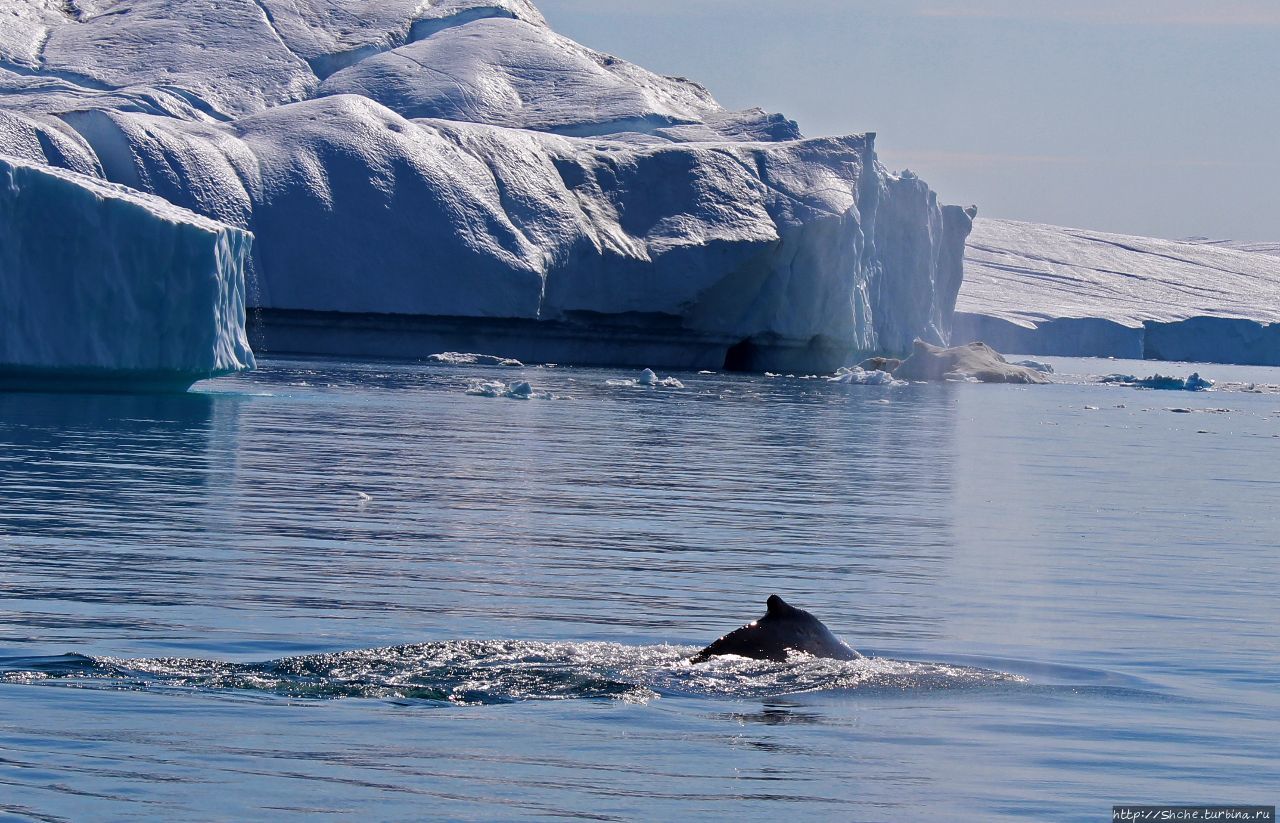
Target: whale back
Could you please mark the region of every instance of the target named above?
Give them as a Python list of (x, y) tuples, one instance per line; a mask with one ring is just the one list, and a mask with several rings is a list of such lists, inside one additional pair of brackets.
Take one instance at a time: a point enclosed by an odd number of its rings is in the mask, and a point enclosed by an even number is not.
[(768, 598), (766, 614), (759, 619), (721, 637), (691, 658), (691, 662), (700, 663), (719, 655), (735, 655), (748, 658), (783, 662), (791, 651), (810, 654), (815, 657), (848, 660), (858, 659), (862, 656), (839, 639), (820, 621), (807, 611), (791, 606), (775, 594)]

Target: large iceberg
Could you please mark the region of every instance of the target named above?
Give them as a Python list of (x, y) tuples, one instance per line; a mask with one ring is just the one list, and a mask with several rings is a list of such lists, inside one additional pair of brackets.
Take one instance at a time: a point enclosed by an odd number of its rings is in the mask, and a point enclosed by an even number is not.
[(250, 367), (254, 361), (245, 334), (244, 273), (252, 239), (247, 233), (178, 208), (162, 199), (79, 174), (0, 155), (0, 384), (30, 387), (93, 386), (106, 389), (185, 388), (197, 380)]
[(864, 352), (908, 352), (915, 337), (944, 343), (960, 281), (970, 213), (943, 205), (915, 174), (891, 174), (875, 157), (874, 134), (805, 140), (790, 119), (758, 110), (727, 112), (697, 82), (658, 75), (555, 34), (526, 0), (74, 0), (0, 0), (0, 152), (110, 180), (254, 234), (249, 295), (258, 351), (421, 356), (437, 351), (502, 351), (522, 360), (709, 368), (832, 370)]
[(986, 218), (975, 221), (968, 243), (964, 284), (957, 302), (952, 341), (956, 344), (980, 339), (1004, 351), (1058, 356), (1115, 356), (1124, 358), (1280, 365), (1280, 248), (1274, 244), (1250, 244), (1203, 240), (1173, 241)]

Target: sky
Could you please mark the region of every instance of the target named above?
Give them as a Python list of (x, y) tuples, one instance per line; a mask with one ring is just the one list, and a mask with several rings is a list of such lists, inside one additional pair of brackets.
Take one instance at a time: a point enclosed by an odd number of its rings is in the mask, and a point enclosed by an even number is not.
[(1242, 240), (1280, 240), (1280, 0), (717, 0), (535, 0), (556, 31), (664, 74), (686, 76), (705, 84), (727, 108), (759, 107), (788, 114), (810, 136), (875, 131), (880, 159), (894, 170), (910, 168), (932, 185), (944, 203), (977, 204), (982, 215), (1162, 237), (1206, 236)]

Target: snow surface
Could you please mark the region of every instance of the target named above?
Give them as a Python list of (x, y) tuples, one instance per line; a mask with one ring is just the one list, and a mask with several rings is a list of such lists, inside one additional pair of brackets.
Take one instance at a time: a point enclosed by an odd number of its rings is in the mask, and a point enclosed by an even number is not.
[(1254, 242), (1219, 239), (1211, 239), (1198, 237), (1185, 239), (1179, 242), (1194, 245), (1205, 245), (1251, 253), (1261, 254), (1280, 258), (1280, 242)]
[(1163, 240), (1004, 220), (977, 219), (968, 241), (964, 282), (956, 306), (953, 343), (982, 339), (1002, 350), (1034, 354), (1119, 356), (1268, 364), (1280, 363), (1280, 303), (1280, 260), (1270, 254), (1268, 244), (1242, 244), (1238, 249), (1221, 242)]
[(0, 376), (7, 382), (48, 384), (95, 380), (107, 387), (127, 388), (141, 384), (184, 388), (198, 379), (252, 367), (254, 361), (245, 334), (244, 271), (252, 238), (245, 232), (186, 211), (160, 199), (79, 174), (0, 155)]
[(369, 316), (366, 331), (393, 316), (476, 320), (463, 341), (436, 329), (417, 342), (398, 325), (385, 344), (417, 356), (502, 331), (521, 360), (616, 361), (720, 369), (736, 346), (735, 367), (828, 370), (860, 352), (905, 352), (915, 337), (945, 340), (971, 218), (958, 208), (944, 207), (914, 174), (893, 175), (876, 160), (873, 135), (803, 140), (793, 121), (759, 110), (727, 112), (697, 82), (661, 76), (553, 33), (533, 6), (522, 0), (82, 0), (73, 3), (0, 0), (0, 152), (101, 177), (254, 233), (250, 304), (264, 309), (265, 339), (296, 351), (353, 340), (340, 334), (325, 342), (305, 312)]

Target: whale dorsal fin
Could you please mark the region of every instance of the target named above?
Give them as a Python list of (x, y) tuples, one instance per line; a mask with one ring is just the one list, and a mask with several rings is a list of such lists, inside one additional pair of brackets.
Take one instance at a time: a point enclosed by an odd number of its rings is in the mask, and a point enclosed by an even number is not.
[(782, 598), (773, 593), (767, 600), (766, 604), (767, 612), (767, 616), (779, 617), (788, 614), (795, 609), (785, 602)]

